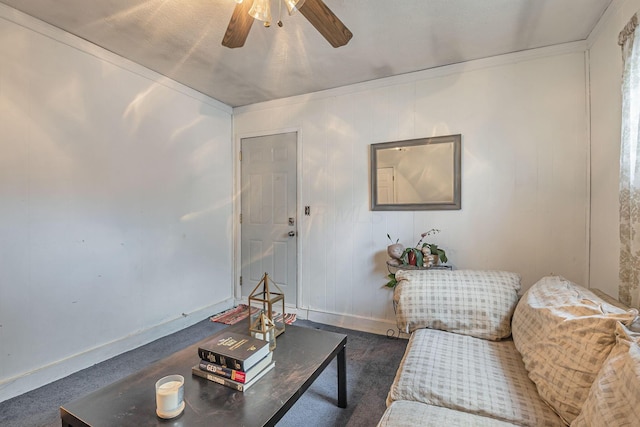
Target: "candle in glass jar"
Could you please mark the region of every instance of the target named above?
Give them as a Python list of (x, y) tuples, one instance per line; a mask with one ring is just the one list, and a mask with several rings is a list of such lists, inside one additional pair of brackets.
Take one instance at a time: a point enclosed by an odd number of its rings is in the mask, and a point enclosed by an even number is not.
[(179, 381), (170, 381), (163, 384), (158, 388), (157, 397), (158, 395), (158, 408), (160, 408), (166, 412), (171, 411), (177, 408), (179, 404), (178, 397), (178, 390), (181, 385)]
[(184, 408), (184, 404), (183, 400), (184, 394), (184, 378), (179, 375), (172, 375), (160, 379), (156, 384), (156, 401), (157, 407), (156, 411), (158, 415), (163, 418), (172, 418), (180, 414)]

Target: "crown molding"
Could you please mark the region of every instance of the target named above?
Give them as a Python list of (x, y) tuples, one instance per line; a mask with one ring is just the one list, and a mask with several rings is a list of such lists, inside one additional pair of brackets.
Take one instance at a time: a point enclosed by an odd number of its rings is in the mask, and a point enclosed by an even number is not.
[(316, 92), (268, 101), (234, 108), (234, 114), (236, 114), (304, 103), (320, 99), (346, 95), (391, 86), (405, 84), (438, 77), (505, 65), (542, 58), (573, 53), (584, 53), (587, 49), (586, 40), (527, 50), (448, 65), (369, 81)]
[(137, 75), (157, 84), (190, 97), (231, 115), (233, 111), (230, 106), (219, 101), (141, 65), (116, 54), (77, 36), (1, 3), (0, 4), (0, 18), (32, 31), (77, 50)]

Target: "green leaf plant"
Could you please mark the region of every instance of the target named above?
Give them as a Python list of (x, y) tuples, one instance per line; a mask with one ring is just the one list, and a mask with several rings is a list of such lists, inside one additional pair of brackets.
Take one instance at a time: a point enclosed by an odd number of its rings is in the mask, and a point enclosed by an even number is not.
[(397, 281), (394, 273), (391, 273), (386, 276), (390, 279), (385, 285), (386, 287), (393, 288), (397, 285)]

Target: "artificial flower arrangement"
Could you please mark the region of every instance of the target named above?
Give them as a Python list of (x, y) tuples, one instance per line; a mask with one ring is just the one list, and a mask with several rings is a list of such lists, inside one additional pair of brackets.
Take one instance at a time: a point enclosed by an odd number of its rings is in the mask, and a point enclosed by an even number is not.
[[(448, 260), (445, 250), (441, 249), (435, 243), (421, 243), (425, 237), (438, 234), (441, 230), (437, 229), (432, 229), (421, 234), (421, 238), (418, 242), (415, 247), (405, 249), (402, 259), (403, 261), (407, 260), (405, 264), (421, 266), (424, 264), (424, 257), (428, 255), (436, 255), (442, 263), (446, 263)], [(433, 264), (437, 264), (436, 260)]]
[[(389, 255), (398, 266), (406, 265), (424, 267), (438, 264), (439, 261), (443, 263), (449, 262), (445, 250), (441, 248), (436, 244), (427, 242), (423, 243), (424, 238), (430, 236), (438, 234), (441, 231), (438, 229), (431, 229), (423, 234), (415, 247), (403, 248), (398, 238), (394, 243), (389, 234), (386, 234), (392, 244), (388, 246), (387, 250)], [(385, 286), (392, 288), (395, 287), (397, 283), (394, 272), (387, 276), (390, 280)]]

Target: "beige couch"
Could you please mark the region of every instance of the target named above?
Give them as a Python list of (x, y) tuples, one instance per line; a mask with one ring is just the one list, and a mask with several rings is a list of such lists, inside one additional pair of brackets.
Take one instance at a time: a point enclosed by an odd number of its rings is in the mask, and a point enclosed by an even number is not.
[(411, 334), (406, 351), (387, 397), (387, 408), (378, 426), (565, 426), (640, 426), (640, 334), (629, 330), (639, 311), (624, 307), (598, 294), (557, 276), (544, 277), (519, 298), (520, 277), (513, 273), (494, 271), (412, 271), (397, 272), (398, 284), (394, 293), (398, 328)]

